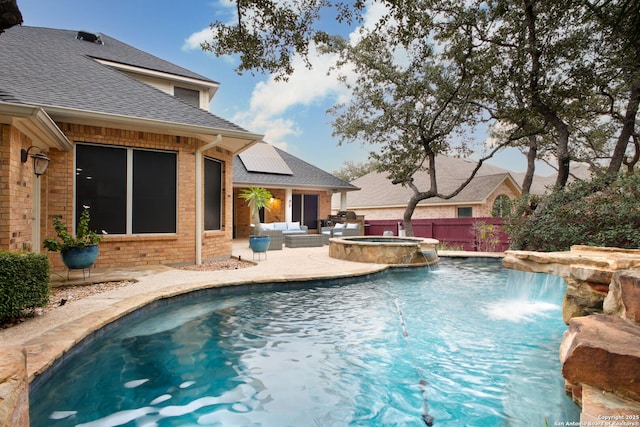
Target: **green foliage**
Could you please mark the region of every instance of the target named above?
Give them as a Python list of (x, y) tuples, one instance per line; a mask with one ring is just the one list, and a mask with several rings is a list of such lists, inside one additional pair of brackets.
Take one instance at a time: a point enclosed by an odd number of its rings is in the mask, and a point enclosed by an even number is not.
[[(570, 161), (581, 160), (602, 167), (611, 158), (609, 174), (618, 173), (629, 139), (632, 135), (640, 101), (636, 89), (640, 84), (640, 3), (636, 0), (536, 1), (521, 2), (506, 0), (493, 2), (445, 0), (354, 2), (323, 0), (302, 0), (294, 2), (273, 2), (257, 0), (237, 0), (231, 16), (224, 16), (212, 24), (212, 38), (201, 46), (219, 55), (238, 55), (238, 71), (255, 70), (286, 79), (294, 70), (294, 59), (300, 58), (308, 68), (316, 53), (341, 53), (336, 68), (345, 70), (342, 81), (351, 85), (357, 98), (359, 88), (371, 94), (359, 106), (338, 106), (332, 110), (340, 115), (335, 127), (342, 140), (380, 144), (378, 160), (390, 163), (393, 179), (407, 183), (414, 167), (425, 157), (413, 147), (420, 143), (436, 153), (446, 153), (452, 140), (464, 154), (466, 148), (454, 134), (474, 125), (455, 123), (458, 118), (480, 121), (488, 118), (505, 126), (499, 141), (531, 151), (538, 159), (556, 157), (559, 171), (556, 185), (563, 186), (568, 178)], [(439, 110), (447, 93), (450, 101), (435, 120), (430, 120), (430, 112)], [(427, 110), (423, 121), (405, 120), (421, 109)], [(373, 124), (390, 128), (380, 135), (372, 135)], [(395, 82), (396, 86), (378, 86), (373, 78)], [(358, 120), (369, 127), (368, 133), (362, 132)], [(354, 32), (354, 25), (366, 23)], [(372, 5), (377, 13), (368, 13)], [(405, 65), (406, 73), (396, 65)]]
[(274, 196), (266, 189), (261, 187), (251, 187), (247, 189), (244, 189), (238, 196), (246, 201), (251, 213), (251, 216), (255, 224), (259, 224), (259, 211), (263, 208), (269, 210), (271, 198)]
[(376, 162), (372, 161), (357, 163), (350, 161), (345, 161), (341, 169), (332, 172), (333, 175), (345, 181), (350, 182), (369, 173), (377, 170), (379, 166)]
[(640, 175), (619, 176), (614, 182), (609, 183), (606, 177), (598, 178), (588, 182), (576, 182), (541, 199), (539, 203), (526, 198), (521, 200), (515, 213), (506, 221), (505, 228), (509, 235), (512, 250), (559, 251), (567, 250), (573, 245), (604, 246), (626, 248), (640, 248)]
[(477, 250), (481, 252), (494, 252), (496, 247), (500, 242), (499, 234), (500, 230), (500, 227), (496, 225), (486, 223), (482, 221), (477, 221), (473, 223), (471, 232), (474, 236)]
[(89, 229), (90, 217), (88, 207), (85, 205), (77, 226), (77, 231), (75, 236), (69, 233), (67, 227), (62, 221), (60, 217), (54, 217), (53, 222), (56, 233), (60, 241), (53, 238), (48, 238), (44, 240), (44, 247), (50, 251), (63, 251), (72, 248), (81, 248), (87, 246), (92, 246), (98, 244), (104, 237)]
[(43, 306), (48, 303), (49, 293), (49, 261), (46, 255), (30, 253), (17, 253), (2, 251), (0, 255), (0, 322), (19, 316), (23, 310)]
[(439, 241), (438, 245), (436, 247), (437, 251), (462, 251), (463, 249), (461, 244), (452, 243), (445, 241)]

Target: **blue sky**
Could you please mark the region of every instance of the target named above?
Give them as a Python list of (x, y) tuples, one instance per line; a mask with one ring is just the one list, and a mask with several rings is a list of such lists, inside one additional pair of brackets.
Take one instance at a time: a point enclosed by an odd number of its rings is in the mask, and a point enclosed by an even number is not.
[[(267, 75), (237, 75), (234, 70), (238, 60), (230, 57), (220, 58), (199, 49), (199, 42), (205, 35), (210, 23), (217, 19), (227, 21), (233, 17), (233, 3), (224, 0), (208, 1), (186, 0), (177, 1), (159, 0), (110, 0), (90, 2), (75, 0), (18, 0), (25, 25), (75, 30), (84, 30), (105, 34), (219, 82), (220, 87), (210, 107), (211, 112), (237, 124), (252, 132), (265, 134), (265, 140), (312, 164), (330, 172), (339, 169), (346, 160), (358, 162), (366, 160), (370, 147), (355, 143), (338, 146), (338, 140), (331, 136), (331, 117), (325, 111), (337, 101), (349, 96), (332, 76), (326, 76), (326, 70), (331, 58), (318, 58), (312, 71), (300, 66), (288, 82), (276, 82)], [(527, 165), (523, 155), (511, 151), (493, 159), (491, 163), (515, 171), (523, 171)]]

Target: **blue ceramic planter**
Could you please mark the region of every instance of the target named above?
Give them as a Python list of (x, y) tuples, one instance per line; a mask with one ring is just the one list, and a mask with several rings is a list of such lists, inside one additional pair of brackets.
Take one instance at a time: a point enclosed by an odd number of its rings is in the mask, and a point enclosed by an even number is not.
[(73, 248), (62, 251), (61, 254), (63, 262), (68, 269), (81, 269), (90, 268), (95, 262), (99, 253), (99, 249), (97, 245), (89, 246), (81, 248)]
[(270, 242), (270, 236), (250, 236), (249, 241), (250, 247), (253, 252), (266, 252), (269, 246)]

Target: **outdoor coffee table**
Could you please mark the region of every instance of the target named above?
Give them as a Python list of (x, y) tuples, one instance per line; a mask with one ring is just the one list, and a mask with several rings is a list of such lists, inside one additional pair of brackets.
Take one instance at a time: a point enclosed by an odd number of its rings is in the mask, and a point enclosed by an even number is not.
[(320, 234), (299, 234), (295, 235), (284, 235), (285, 247), (289, 248), (312, 247), (320, 247), (327, 243), (327, 236)]

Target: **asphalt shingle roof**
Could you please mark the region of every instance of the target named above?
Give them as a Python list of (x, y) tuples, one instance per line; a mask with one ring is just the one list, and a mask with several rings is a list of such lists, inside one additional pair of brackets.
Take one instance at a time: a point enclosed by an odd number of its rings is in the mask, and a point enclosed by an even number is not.
[(76, 39), (77, 31), (17, 26), (8, 30), (0, 36), (0, 100), (44, 107), (59, 107), (92, 112), (227, 130), (246, 132), (241, 127), (187, 103), (93, 59), (98, 58), (186, 77), (212, 82), (207, 78), (130, 46), (101, 33), (103, 45)]
[[(352, 191), (359, 188), (322, 170), (274, 146), (276, 151), (282, 158), (292, 171), (292, 175), (275, 174), (255, 172), (249, 172), (237, 155), (234, 157), (233, 172), (233, 180), (234, 184), (247, 185), (272, 186), (284, 187), (317, 188), (332, 189)], [(246, 151), (254, 149), (259, 149), (259, 147), (253, 146)]]
[[(353, 208), (396, 206), (405, 206), (413, 193), (410, 188), (392, 184), (387, 175), (382, 173), (372, 172), (351, 182), (362, 190), (349, 194), (348, 207)], [(473, 180), (457, 195), (450, 199), (431, 198), (421, 201), (419, 205), (436, 205), (448, 203), (481, 203), (509, 174), (519, 186), (523, 182), (524, 173), (515, 173), (499, 167), (484, 163)], [(436, 161), (436, 166), (438, 190), (441, 194), (450, 194), (468, 177), (476, 166), (476, 162), (447, 156), (437, 156)], [(543, 177), (535, 175), (531, 194), (543, 194), (549, 186), (554, 184), (555, 176)], [(430, 189), (428, 172), (420, 171), (414, 175), (414, 182), (422, 192)], [(589, 176), (588, 169), (580, 165), (576, 165), (572, 170), (579, 178), (585, 178)], [(338, 201), (334, 197), (333, 206), (337, 205)]]

